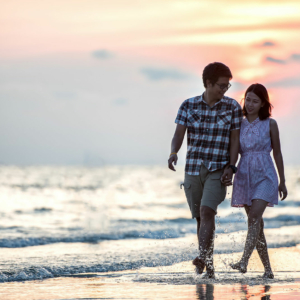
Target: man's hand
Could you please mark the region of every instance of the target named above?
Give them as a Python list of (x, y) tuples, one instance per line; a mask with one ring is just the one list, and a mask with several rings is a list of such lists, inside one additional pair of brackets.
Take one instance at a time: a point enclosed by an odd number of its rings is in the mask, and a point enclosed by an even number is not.
[(231, 168), (227, 167), (226, 167), (221, 178), (221, 182), (226, 186), (228, 186), (232, 185), (232, 181), (233, 171)]
[[(177, 124), (177, 125), (171, 145), (171, 154), (168, 160), (168, 166), (170, 170), (176, 171), (174, 167), (177, 163), (178, 158), (176, 153), (178, 153), (178, 152), (181, 147), (184, 137), (187, 127), (184, 126), (180, 124)], [(174, 162), (174, 166), (173, 164)]]
[[(178, 154), (173, 154), (169, 157), (168, 161), (168, 165), (169, 169), (170, 169), (174, 171), (176, 171), (174, 167), (177, 163), (178, 158), (177, 155)], [(174, 163), (174, 164), (173, 166), (173, 161)]]

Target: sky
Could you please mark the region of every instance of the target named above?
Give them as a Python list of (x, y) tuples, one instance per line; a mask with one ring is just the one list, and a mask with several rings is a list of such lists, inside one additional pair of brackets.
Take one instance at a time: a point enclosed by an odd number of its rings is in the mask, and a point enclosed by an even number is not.
[[(300, 164), (299, 149), (300, 73), (300, 1), (267, 1), (207, 0), (200, 1), (188, 0), (70, 0), (58, 1), (0, 0), (0, 163), (22, 165), (53, 164), (95, 165), (124, 164), (166, 164), (170, 150), (170, 144), (176, 126), (174, 122), (179, 106), (185, 99), (201, 94), (204, 90), (202, 80), (202, 69), (211, 62), (219, 61), (229, 66), (233, 74), (232, 86), (226, 94), (241, 103), (244, 91), (252, 83), (259, 82), (267, 87), (274, 107), (273, 115), (279, 126), (283, 156), (286, 164)], [(184, 164), (186, 145), (179, 152), (179, 163)]]

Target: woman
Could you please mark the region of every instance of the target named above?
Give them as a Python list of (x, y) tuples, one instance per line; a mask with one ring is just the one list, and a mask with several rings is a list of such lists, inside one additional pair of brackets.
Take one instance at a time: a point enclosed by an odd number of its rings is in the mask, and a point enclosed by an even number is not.
[[(241, 157), (235, 177), (233, 185), (232, 201), (231, 204), (234, 207), (244, 207), (248, 216), (248, 231), (243, 255), (240, 261), (231, 265), (232, 268), (238, 270), (242, 273), (246, 273), (249, 260), (255, 246), (265, 269), (264, 278), (274, 278), (268, 255), (266, 239), (264, 233), (264, 223), (262, 217), (267, 206), (272, 207), (278, 204), (278, 191), (282, 201), (287, 197), (287, 191), (285, 183), (284, 168), (282, 155), (280, 145), (279, 132), (277, 124), (275, 120), (270, 118), (272, 107), (270, 103), (268, 93), (266, 89), (263, 85), (257, 83), (252, 85), (245, 91), (245, 98), (243, 110), (244, 118), (241, 125), (240, 140), (240, 151)], [(270, 154), (272, 149), (280, 180), (279, 186), (277, 175)]]

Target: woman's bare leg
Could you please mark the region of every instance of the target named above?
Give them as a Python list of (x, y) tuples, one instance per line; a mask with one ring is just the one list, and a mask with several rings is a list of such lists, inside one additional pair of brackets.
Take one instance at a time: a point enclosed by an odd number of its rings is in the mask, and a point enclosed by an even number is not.
[[(256, 246), (257, 251), (262, 262), (265, 270), (264, 276), (262, 277), (269, 278), (274, 278), (269, 258), (268, 252), (266, 239), (264, 233), (264, 222), (262, 218), (261, 219), (260, 230)], [(250, 207), (249, 206), (245, 206), (245, 210), (248, 216), (250, 209)]]
[(256, 245), (259, 244), (259, 254), (264, 264), (265, 268), (268, 267), (267, 262), (270, 266), (268, 255), (268, 253), (266, 257), (267, 250), (266, 246), (267, 247), (265, 238), (263, 233), (262, 220), (262, 216), (265, 209), (268, 203), (266, 201), (258, 199), (252, 200), (252, 205), (249, 209), (247, 213), (248, 217), (248, 231), (244, 251), (243, 255), (240, 261), (236, 264), (232, 264), (231, 266), (233, 269), (237, 269), (242, 273), (247, 273), (247, 266), (252, 253)]

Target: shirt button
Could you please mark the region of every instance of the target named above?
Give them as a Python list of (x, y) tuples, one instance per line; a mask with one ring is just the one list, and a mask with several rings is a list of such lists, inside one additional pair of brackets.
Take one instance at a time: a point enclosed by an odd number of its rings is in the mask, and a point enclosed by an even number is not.
[(209, 117), (207, 120), (209, 121)]

